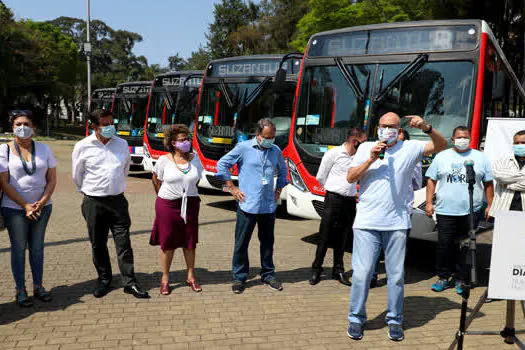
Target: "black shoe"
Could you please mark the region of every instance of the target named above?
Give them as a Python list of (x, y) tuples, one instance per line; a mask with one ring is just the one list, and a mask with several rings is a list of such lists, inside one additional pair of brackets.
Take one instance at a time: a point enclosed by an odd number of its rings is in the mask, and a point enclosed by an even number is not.
[(310, 285), (315, 285), (319, 283), (321, 279), (321, 272), (319, 271), (314, 270), (312, 273), (312, 276), (310, 280), (309, 281)]
[(282, 291), (283, 289), (282, 283), (275, 278), (272, 278), (268, 280), (263, 280), (262, 283), (266, 285), (271, 289), (275, 291)]
[(25, 289), (16, 293), (16, 303), (21, 307), (31, 307), (33, 304), (31, 299), (28, 295), (26, 290)]
[(332, 278), (338, 281), (342, 284), (347, 286), (351, 286), (352, 284), (350, 280), (349, 279), (347, 274), (342, 272), (340, 272), (332, 275)]
[(39, 287), (34, 288), (34, 297), (44, 302), (48, 302), (52, 301), (52, 297), (51, 293), (46, 290), (43, 286), (39, 286)]
[(245, 287), (245, 283), (241, 281), (234, 281), (232, 285), (232, 290), (234, 294), (242, 294), (244, 291)]
[(94, 291), (93, 294), (95, 298), (99, 298), (103, 297), (109, 293), (110, 289), (110, 282), (104, 281), (100, 281), (98, 285)]
[(149, 294), (145, 291), (142, 290), (138, 284), (132, 284), (134, 285), (125, 286), (124, 288), (124, 292), (128, 294), (132, 294), (135, 298), (144, 299), (150, 298)]

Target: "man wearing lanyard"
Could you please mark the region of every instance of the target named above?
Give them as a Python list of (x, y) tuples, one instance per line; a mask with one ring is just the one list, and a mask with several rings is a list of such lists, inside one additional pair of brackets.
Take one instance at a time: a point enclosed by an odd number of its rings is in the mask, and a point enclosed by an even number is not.
[(312, 265), (312, 276), (308, 283), (315, 286), (321, 279), (322, 267), (329, 243), (332, 243), (334, 256), (333, 261), (332, 278), (345, 285), (351, 286), (348, 275), (344, 273), (344, 250), (347, 238), (352, 233), (352, 226), (356, 212), (356, 183), (348, 183), (347, 178), (348, 170), (359, 145), (367, 140), (366, 132), (360, 128), (353, 128), (348, 131), (347, 141), (340, 146), (333, 148), (324, 154), (316, 178), (326, 191), (323, 214), (320, 225), (320, 236), (316, 251), (315, 259)]
[[(233, 281), (232, 290), (235, 294), (243, 293), (249, 270), (248, 248), (254, 228), (257, 223), (260, 246), (261, 271), (260, 275), (262, 283), (268, 285), (271, 289), (279, 291), (283, 289), (282, 284), (275, 277), (275, 270), (273, 259), (275, 213), (281, 190), (287, 183), (287, 167), (279, 147), (273, 144), (275, 139), (276, 127), (270, 119), (261, 119), (257, 124), (256, 137), (250, 140), (238, 143), (235, 148), (220, 159), (217, 165), (217, 177), (226, 182), (227, 189), (239, 203), (238, 207), (235, 234), (235, 243), (232, 264)], [(239, 188), (232, 183), (229, 169), (233, 168), (237, 163), (239, 174)], [(277, 172), (276, 186), (274, 184), (274, 176)]]
[(82, 204), (82, 213), (87, 223), (88, 232), (92, 247), (93, 261), (98, 274), (99, 283), (93, 294), (98, 298), (105, 296), (109, 292), (112, 279), (111, 265), (107, 246), (108, 234), (111, 229), (117, 252), (118, 262), (124, 285), (124, 292), (139, 298), (149, 298), (148, 293), (142, 290), (136, 281), (133, 256), (129, 232), (131, 222), (128, 209), (128, 203), (123, 194), (131, 160), (128, 145), (126, 141), (115, 136), (115, 127), (113, 123), (113, 117), (109, 111), (98, 109), (92, 113), (91, 120), (94, 133), (80, 141), (75, 145), (72, 157), (73, 163), (73, 179), (79, 192), (85, 195)]

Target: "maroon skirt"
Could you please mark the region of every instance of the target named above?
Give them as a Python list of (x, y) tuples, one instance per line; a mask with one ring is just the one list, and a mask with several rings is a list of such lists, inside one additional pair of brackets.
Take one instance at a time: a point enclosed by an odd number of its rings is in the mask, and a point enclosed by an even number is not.
[(177, 248), (182, 248), (195, 249), (198, 241), (198, 218), (200, 206), (200, 197), (187, 197), (186, 224), (181, 216), (181, 209), (182, 199), (172, 200), (168, 200), (157, 197), (155, 205), (156, 217), (154, 222), (150, 240), (150, 245), (159, 245), (163, 251), (168, 250), (173, 250)]

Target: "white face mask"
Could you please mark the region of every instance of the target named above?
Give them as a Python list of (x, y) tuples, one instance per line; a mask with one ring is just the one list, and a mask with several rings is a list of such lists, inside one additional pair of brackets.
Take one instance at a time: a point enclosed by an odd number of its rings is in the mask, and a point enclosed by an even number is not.
[(454, 139), (454, 145), (456, 149), (460, 151), (464, 151), (468, 149), (470, 146), (470, 139), (468, 138), (456, 138), (458, 139)]
[(390, 145), (396, 142), (398, 137), (399, 131), (399, 129), (389, 128), (378, 128), (378, 137), (380, 141), (384, 141), (389, 145)]
[(22, 125), (15, 128), (14, 129), (14, 135), (22, 139), (26, 139), (32, 136), (34, 131), (33, 128), (23, 125)]

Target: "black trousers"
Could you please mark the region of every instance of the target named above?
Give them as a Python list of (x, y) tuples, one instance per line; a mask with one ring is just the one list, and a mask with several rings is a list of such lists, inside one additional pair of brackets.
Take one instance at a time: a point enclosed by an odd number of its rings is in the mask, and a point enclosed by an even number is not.
[(92, 247), (93, 262), (97, 271), (99, 281), (111, 282), (112, 278), (112, 271), (107, 244), (109, 231), (111, 230), (116, 248), (119, 268), (121, 273), (124, 285), (130, 285), (135, 282), (134, 263), (133, 253), (131, 245), (129, 231), (131, 224), (128, 207), (128, 200), (121, 194), (116, 196), (98, 197), (84, 196), (82, 204), (82, 213), (87, 223), (88, 232)]
[(333, 274), (337, 273), (344, 272), (344, 263), (343, 259), (346, 242), (352, 231), (352, 227), (356, 213), (356, 201), (355, 197), (348, 197), (327, 191), (325, 197), (324, 206), (324, 210), (320, 225), (320, 234), (319, 241), (317, 246), (315, 259), (312, 265), (312, 269), (316, 271), (322, 271), (322, 267), (328, 246), (332, 245), (334, 254), (333, 263)]
[[(446, 279), (453, 277), (459, 280), (464, 281), (468, 274), (467, 261), (468, 248), (464, 249), (460, 249), (460, 241), (468, 237), (470, 226), (470, 215), (458, 216), (441, 215), (437, 214), (437, 221), (438, 239), (436, 251), (436, 268), (437, 274), (440, 279)], [(477, 227), (479, 220), (480, 213), (474, 213), (475, 219), (474, 225)]]

